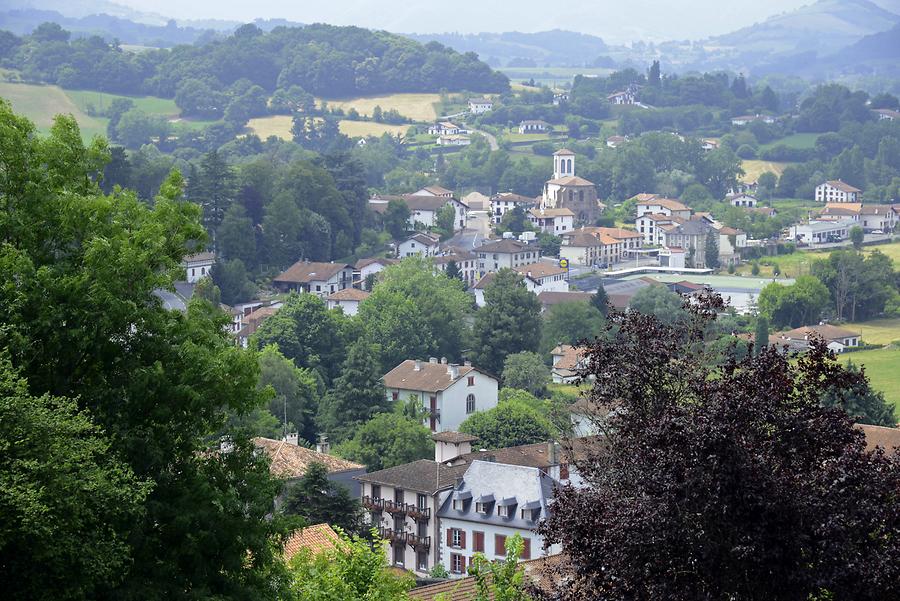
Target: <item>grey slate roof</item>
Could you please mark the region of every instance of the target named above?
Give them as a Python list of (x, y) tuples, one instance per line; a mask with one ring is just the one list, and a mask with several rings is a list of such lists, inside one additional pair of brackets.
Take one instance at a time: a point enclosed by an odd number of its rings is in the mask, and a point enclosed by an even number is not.
[(355, 479), (360, 481), (400, 488), (412, 491), (433, 494), (439, 490), (452, 488), (455, 484), (457, 479), (465, 472), (465, 466), (452, 467), (430, 460), (421, 459), (417, 461), (359, 476)]
[[(552, 478), (537, 468), (482, 461), (474, 461), (465, 472), (461, 481), (455, 488), (454, 495), (450, 495), (436, 514), (443, 519), (455, 519), (484, 524), (490, 524), (533, 531), (539, 520), (548, 517), (548, 504), (552, 500), (554, 482)], [(475, 499), (493, 496), (505, 500), (514, 497), (516, 505), (509, 507), (510, 516), (506, 517), (498, 516), (494, 502), (489, 506), (486, 514), (476, 512), (475, 502), (465, 502), (461, 510), (453, 509), (452, 500), (458, 493), (470, 493)], [(527, 505), (540, 510), (533, 521), (521, 518), (521, 510)]]

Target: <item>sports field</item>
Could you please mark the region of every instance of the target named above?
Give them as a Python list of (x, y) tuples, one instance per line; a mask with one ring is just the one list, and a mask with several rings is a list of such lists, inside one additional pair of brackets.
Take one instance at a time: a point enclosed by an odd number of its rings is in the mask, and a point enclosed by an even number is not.
[[(437, 108), (441, 99), (439, 94), (425, 94), (406, 93), (398, 94), (364, 97), (349, 99), (325, 99), (329, 107), (340, 108), (346, 112), (353, 108), (362, 116), (372, 116), (375, 106), (380, 106), (383, 111), (395, 109), (403, 116), (418, 122), (433, 122), (438, 116)], [(317, 99), (317, 103), (321, 106), (322, 99)]]

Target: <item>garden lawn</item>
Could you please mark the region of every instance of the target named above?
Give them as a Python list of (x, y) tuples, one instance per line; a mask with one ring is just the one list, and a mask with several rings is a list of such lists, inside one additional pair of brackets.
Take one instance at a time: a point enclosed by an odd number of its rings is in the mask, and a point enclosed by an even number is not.
[(888, 347), (887, 348), (847, 353), (839, 355), (839, 361), (845, 364), (850, 361), (859, 366), (863, 366), (873, 388), (883, 393), (887, 401), (894, 405), (897, 415), (900, 415), (900, 347)]

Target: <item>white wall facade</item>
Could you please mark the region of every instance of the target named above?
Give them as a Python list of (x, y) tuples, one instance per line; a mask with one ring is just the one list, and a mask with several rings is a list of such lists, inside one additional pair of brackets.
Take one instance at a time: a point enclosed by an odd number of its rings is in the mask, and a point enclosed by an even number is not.
[[(440, 520), (441, 535), (440, 540), (440, 562), (453, 577), (461, 577), (465, 575), (465, 570), (454, 572), (452, 564), (452, 555), (461, 555), (465, 560), (465, 567), (469, 566), (471, 559), (476, 552), (482, 552), (489, 561), (504, 558), (506, 553), (498, 553), (497, 542), (497, 536), (504, 536), (508, 540), (518, 533), (523, 539), (530, 539), (530, 559), (558, 554), (560, 550), (559, 545), (553, 545), (546, 552), (543, 548), (543, 538), (534, 532), (522, 529), (506, 527), (487, 523), (469, 521), (450, 518), (445, 518)], [(452, 529), (457, 529), (465, 533), (465, 547), (448, 545), (448, 532)], [(474, 550), (475, 537), (474, 532), (481, 532), (484, 536), (484, 547), (483, 552)]]
[(360, 301), (356, 300), (326, 300), (328, 310), (329, 309), (340, 308), (345, 315), (354, 316), (358, 314)]
[(431, 257), (436, 255), (440, 245), (436, 243), (432, 245), (422, 243), (421, 241), (413, 239), (409, 239), (398, 245), (398, 258), (404, 258), (412, 256), (420, 256)]
[[(405, 402), (414, 397), (426, 411), (431, 411), (432, 399), (438, 414), (434, 417), (426, 417), (422, 423), (433, 432), (458, 431), (459, 427), (468, 416), (474, 413), (491, 409), (498, 405), (498, 381), (477, 370), (472, 370), (444, 390), (436, 392), (421, 391), (393, 388), (387, 388), (388, 399)], [(467, 403), (469, 395), (474, 396), (474, 406), (470, 412)], [(468, 383), (471, 376), (472, 384)]]

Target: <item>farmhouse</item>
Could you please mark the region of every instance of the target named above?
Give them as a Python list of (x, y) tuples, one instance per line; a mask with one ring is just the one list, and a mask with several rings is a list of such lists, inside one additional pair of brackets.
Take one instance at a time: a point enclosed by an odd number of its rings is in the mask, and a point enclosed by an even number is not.
[(360, 303), (368, 297), (371, 293), (354, 288), (346, 288), (325, 297), (328, 309), (340, 308), (346, 316), (355, 316), (358, 312)]
[(827, 324), (806, 326), (792, 330), (775, 334), (769, 338), (770, 344), (787, 345), (790, 349), (802, 351), (807, 349), (811, 338), (816, 336), (822, 338), (827, 342), (828, 348), (836, 353), (841, 353), (850, 348), (855, 348), (859, 346), (861, 339), (861, 335), (853, 331)]
[(879, 120), (885, 120), (889, 121), (900, 120), (900, 112), (890, 109), (874, 109), (873, 111)]
[(879, 231), (885, 233), (893, 232), (897, 224), (900, 205), (862, 205), (859, 212), (859, 219), (865, 232)]
[(465, 129), (451, 122), (446, 121), (437, 123), (429, 127), (428, 132), (430, 135), (441, 136), (449, 136), (462, 134), (467, 132)]
[(496, 407), (498, 400), (498, 380), (492, 376), (468, 363), (461, 365), (447, 363), (446, 359), (430, 358), (427, 362), (416, 360), (406, 360), (386, 374), (383, 378), (388, 398), (394, 401), (408, 402), (412, 397), (427, 413), (427, 417), (423, 420), (432, 432), (456, 431), (461, 423), (470, 415), (478, 411), (483, 411)]
[(817, 202), (830, 203), (857, 203), (861, 201), (860, 196), (862, 191), (840, 180), (831, 180), (817, 186), (815, 190), (815, 199)]
[(731, 194), (726, 196), (726, 200), (733, 206), (737, 207), (754, 208), (758, 205), (758, 199), (752, 195), (741, 193)]
[(493, 109), (493, 101), (489, 98), (470, 98), (467, 103), (469, 112), (474, 115), (483, 114)]
[(307, 292), (323, 298), (328, 295), (351, 286), (353, 279), (353, 268), (350, 264), (336, 263), (309, 262), (304, 260), (296, 263), (279, 275), (274, 278), (272, 283), (275, 288), (281, 292)]
[(463, 135), (442, 135), (436, 140), (436, 144), (442, 146), (467, 146), (472, 144), (470, 137)]
[(552, 130), (552, 126), (547, 122), (540, 120), (524, 120), (519, 123), (518, 130), (519, 134), (528, 134), (545, 133)]
[(614, 105), (632, 105), (636, 104), (636, 94), (632, 89), (614, 92), (607, 97), (608, 102)]
[(618, 135), (614, 135), (606, 138), (606, 143), (607, 147), (612, 148), (617, 148), (622, 145), (627, 141), (627, 137)]

